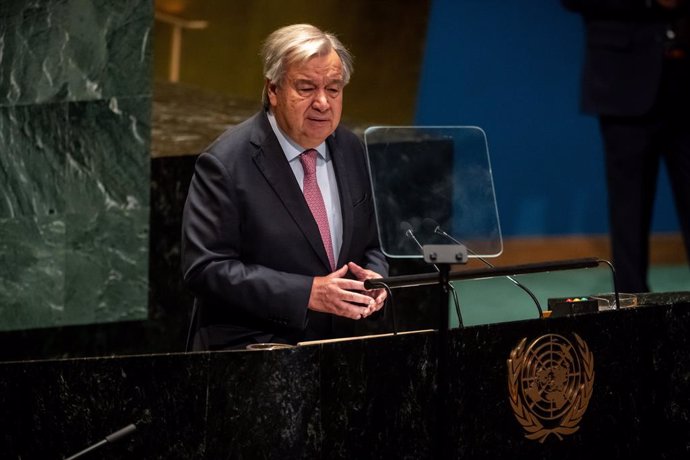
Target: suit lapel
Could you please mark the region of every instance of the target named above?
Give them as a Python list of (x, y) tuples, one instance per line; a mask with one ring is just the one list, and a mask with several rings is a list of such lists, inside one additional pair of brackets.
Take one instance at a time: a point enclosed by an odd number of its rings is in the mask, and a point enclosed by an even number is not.
[(328, 147), (332, 158), (337, 182), (341, 208), (343, 233), (341, 250), (337, 258), (337, 268), (348, 262), (348, 256), (353, 235), (353, 218), (351, 192), (349, 185), (347, 162), (343, 147), (338, 141), (338, 137), (332, 135), (327, 140)]
[(295, 178), (291, 168), (274, 133), (271, 128), (265, 113), (261, 113), (256, 123), (251, 142), (256, 148), (253, 154), (253, 160), (289, 213), (325, 267), (330, 271), (330, 266), (316, 222), (307, 204), (303, 194)]

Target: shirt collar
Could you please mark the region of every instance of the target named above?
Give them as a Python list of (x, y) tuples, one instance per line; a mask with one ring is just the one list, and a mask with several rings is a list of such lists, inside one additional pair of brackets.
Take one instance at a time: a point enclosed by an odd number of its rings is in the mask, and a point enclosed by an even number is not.
[[(278, 140), (289, 163), (296, 158), (307, 149), (302, 147), (291, 139), (282, 131), (278, 125), (275, 117), (269, 109), (267, 115), (270, 125)], [(321, 144), (314, 148), (322, 159), (327, 160), (328, 158), (328, 151), (326, 143), (322, 142)]]

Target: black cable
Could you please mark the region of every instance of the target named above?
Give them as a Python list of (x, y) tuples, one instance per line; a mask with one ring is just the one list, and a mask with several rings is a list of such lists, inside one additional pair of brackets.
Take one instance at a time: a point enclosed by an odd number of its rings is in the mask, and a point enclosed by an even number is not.
[(191, 351), (193, 336), (196, 331), (195, 331), (197, 323), (197, 308), (198, 310), (196, 299), (193, 304), (192, 312), (191, 314), (187, 337), (185, 347), (185, 352)]
[(455, 308), (459, 326), (461, 326), (464, 324), (462, 319), (459, 301), (457, 293), (454, 287), (450, 281), (448, 285), (453, 297)]
[(388, 309), (386, 311), (390, 310), (391, 314), (391, 317), (393, 325), (393, 335), (397, 335), (398, 331), (396, 315), (394, 302), (392, 290), (386, 284), (382, 284), (382, 288), (386, 290), (387, 294), (387, 298), (383, 307)]

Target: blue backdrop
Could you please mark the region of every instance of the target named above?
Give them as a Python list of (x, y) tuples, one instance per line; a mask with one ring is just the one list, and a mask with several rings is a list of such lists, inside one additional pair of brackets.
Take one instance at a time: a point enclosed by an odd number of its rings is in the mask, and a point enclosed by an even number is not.
[[(526, 1), (486, 0), (434, 0), (432, 7), (415, 120), (416, 125), (474, 125), (483, 128), (487, 133), (500, 219), (504, 236), (595, 234), (608, 232), (602, 147), (596, 119), (579, 112), (579, 78), (584, 46), (580, 17), (563, 9), (557, 0)], [(654, 231), (677, 231), (678, 225), (666, 175), (663, 170), (655, 207)]]

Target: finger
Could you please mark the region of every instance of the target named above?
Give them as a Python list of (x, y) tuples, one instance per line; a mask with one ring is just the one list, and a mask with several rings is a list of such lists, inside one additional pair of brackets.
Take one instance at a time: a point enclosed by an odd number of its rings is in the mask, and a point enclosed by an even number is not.
[(351, 280), (339, 279), (333, 279), (321, 299), (324, 305), (331, 305), (331, 310), (336, 309), (342, 309), (344, 306), (361, 308), (362, 306), (366, 307), (373, 304), (375, 300), (371, 297), (363, 294), (359, 291), (363, 288), (363, 283)]
[(364, 268), (353, 262), (348, 262), (348, 266), (353, 273), (357, 275), (361, 276), (366, 279), (377, 278), (382, 278), (381, 275), (371, 270)]
[(383, 306), (383, 304), (381, 304), (373, 303), (371, 306), (367, 307), (367, 311), (366, 316), (368, 316), (380, 310)]
[(381, 307), (387, 298), (387, 292), (384, 290), (380, 290), (380, 292), (378, 292), (373, 296), (376, 303), (381, 305)]
[(373, 305), (363, 309), (362, 314), (362, 318), (364, 318), (368, 317), (376, 311), (375, 307)]
[(344, 265), (344, 266), (329, 274), (327, 277), (332, 278), (341, 278), (345, 276), (347, 274), (348, 270), (348, 265)]
[(350, 270), (355, 271), (360, 271), (364, 270), (364, 268), (353, 262), (348, 262), (348, 264), (347, 264)]
[(361, 280), (371, 278), (373, 272), (362, 267), (353, 262), (348, 262), (348, 266), (351, 272), (354, 274), (356, 278)]
[(367, 311), (366, 316), (369, 316), (378, 311), (383, 307), (383, 303), (377, 304), (379, 303), (373, 303), (373, 304), (368, 307), (367, 306)]
[(375, 272), (361, 267), (353, 262), (349, 262), (348, 266), (353, 275), (354, 274), (357, 279), (362, 281), (371, 278), (378, 278), (382, 277)]
[(342, 290), (346, 290), (350, 291), (350, 290), (363, 292), (366, 291), (363, 281), (354, 280), (342, 278), (332, 278), (332, 283)]
[(385, 289), (369, 289), (371, 290), (366, 290), (361, 292), (361, 294), (366, 295), (372, 298), (376, 301), (380, 301), (385, 300), (386, 297), (387, 299), (387, 293)]
[(337, 309), (336, 314), (353, 319), (357, 320), (362, 318), (368, 315), (369, 307), (362, 307), (354, 305), (346, 301), (339, 301), (336, 303)]
[(358, 304), (365, 307), (372, 305), (376, 302), (372, 297), (362, 294), (356, 292), (346, 291), (342, 291), (345, 293), (341, 296), (341, 300), (343, 300), (352, 303)]

